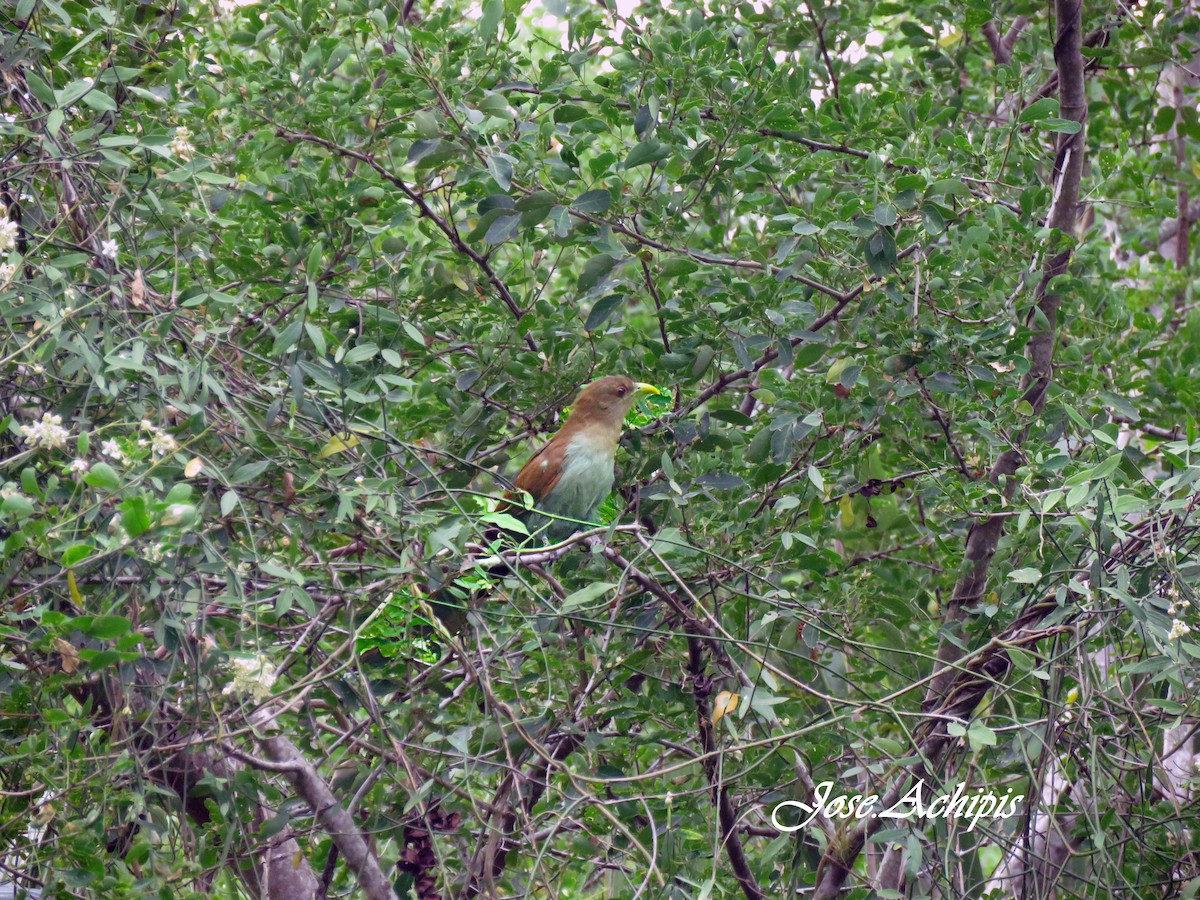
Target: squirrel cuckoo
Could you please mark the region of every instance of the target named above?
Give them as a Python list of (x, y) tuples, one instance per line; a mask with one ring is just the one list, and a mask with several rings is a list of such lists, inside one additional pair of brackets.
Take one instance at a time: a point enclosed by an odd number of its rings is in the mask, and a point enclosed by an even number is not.
[(523, 517), (530, 533), (548, 542), (557, 542), (594, 523), (600, 506), (611, 490), (614, 478), (615, 453), (623, 428), (624, 419), (641, 396), (662, 394), (654, 385), (636, 382), (625, 376), (607, 376), (584, 386), (572, 406), (567, 422), (521, 469), (514, 482), (517, 491), (506, 495), (511, 499), (527, 492), (533, 500), (533, 511), (525, 512), (515, 503), (509, 502), (503, 510)]
[[(624, 419), (640, 396), (662, 394), (655, 386), (637, 382), (625, 376), (607, 376), (585, 386), (572, 404), (567, 422), (533, 455), (516, 476), (514, 486), (498, 509), (522, 520), (536, 543), (556, 543), (596, 523), (599, 508), (613, 486), (616, 448), (622, 432)], [(436, 614), (450, 630), (457, 632), (464, 622), (464, 585), (444, 583), (431, 589), (430, 602)], [(494, 577), (508, 571), (507, 565), (493, 566), (488, 573)], [(519, 498), (524, 491), (532, 500), (532, 507), (527, 510)]]

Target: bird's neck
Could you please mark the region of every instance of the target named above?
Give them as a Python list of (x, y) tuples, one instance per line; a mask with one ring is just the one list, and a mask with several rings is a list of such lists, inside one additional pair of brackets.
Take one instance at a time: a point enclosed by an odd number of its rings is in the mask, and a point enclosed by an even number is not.
[(572, 444), (586, 446), (588, 451), (613, 457), (622, 432), (622, 422), (610, 422), (593, 419), (581, 422), (570, 418), (561, 430), (562, 439)]

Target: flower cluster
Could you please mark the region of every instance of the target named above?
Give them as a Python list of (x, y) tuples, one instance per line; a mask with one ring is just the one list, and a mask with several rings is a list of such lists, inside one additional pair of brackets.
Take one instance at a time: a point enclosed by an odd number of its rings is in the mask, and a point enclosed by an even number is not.
[(0, 288), (7, 286), (15, 276), (17, 269), (16, 265), (11, 263), (4, 263), (0, 265)]
[(174, 136), (170, 146), (173, 153), (182, 160), (186, 161), (191, 159), (195, 152), (195, 147), (190, 141), (190, 134), (187, 126), (180, 126), (176, 128)]
[(121, 463), (128, 463), (129, 459), (120, 445), (114, 438), (103, 442), (101, 449), (101, 454), (109, 457)]
[(6, 212), (0, 208), (0, 253), (6, 252), (7, 250), (16, 245), (18, 234), (18, 226), (16, 222), (7, 218)]
[(1185, 636), (1191, 632), (1191, 628), (1185, 623), (1178, 619), (1173, 619), (1171, 628), (1168, 634), (1168, 640), (1176, 640)]
[(245, 694), (260, 702), (270, 697), (276, 678), (275, 665), (259, 656), (253, 657), (232, 657), (228, 663), (232, 672), (232, 679), (223, 690), (223, 695)]
[(148, 420), (142, 420), (141, 425), (143, 429), (151, 432), (151, 450), (155, 457), (164, 456), (179, 449), (179, 444), (172, 435), (158, 428)]
[(41, 420), (31, 425), (20, 426), (19, 430), (26, 444), (32, 449), (43, 447), (49, 449), (59, 448), (65, 445), (69, 437), (69, 432), (61, 426), (62, 417), (49, 413), (44, 413)]

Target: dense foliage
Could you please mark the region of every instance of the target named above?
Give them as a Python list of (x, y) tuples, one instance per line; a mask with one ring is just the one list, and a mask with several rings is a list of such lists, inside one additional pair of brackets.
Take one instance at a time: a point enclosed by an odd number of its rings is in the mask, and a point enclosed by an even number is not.
[[(1052, 4), (913, 3), (624, 5), (285, 0), (244, 6), (21, 0), (0, 10), (0, 251), (0, 539), (0, 878), (56, 897), (389, 896), (654, 896), (852, 896), (1167, 895), (1197, 886), (1195, 775), (1194, 504), (1198, 331), (1192, 245), (1200, 129), (1191, 74), (1200, 19), (1187, 4)], [(639, 410), (622, 446), (607, 528), (517, 563), (495, 535), (495, 499), (584, 383), (615, 371), (670, 390), (670, 403)], [(932, 795), (958, 786), (1027, 796), (1017, 815), (992, 819), (825, 820), (781, 834), (771, 811), (831, 780), (839, 793), (903, 794), (921, 777)], [(462, 600), (457, 616), (433, 616), (429, 594)]]

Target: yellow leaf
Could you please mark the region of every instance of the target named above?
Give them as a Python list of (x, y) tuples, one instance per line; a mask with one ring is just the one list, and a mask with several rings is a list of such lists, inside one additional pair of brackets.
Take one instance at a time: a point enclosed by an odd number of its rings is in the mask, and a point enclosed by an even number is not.
[(740, 699), (739, 695), (728, 691), (722, 691), (715, 696), (711, 720), (714, 725), (724, 716), (733, 713), (736, 709)]
[(842, 496), (839, 501), (839, 510), (841, 515), (842, 527), (848, 528), (853, 526), (855, 519), (855, 515), (851, 497), (847, 494)]
[(940, 47), (945, 48), (950, 46), (960, 41), (964, 34), (958, 29), (952, 27), (939, 39), (938, 43)]
[(359, 437), (351, 432), (347, 431), (333, 436), (330, 439), (318, 454), (318, 458), (323, 459), (352, 448), (359, 444)]
[(826, 379), (826, 384), (839, 384), (842, 373), (851, 363), (851, 358), (847, 357), (843, 357), (834, 361), (827, 372)]
[(79, 590), (73, 569), (67, 569), (67, 580), (70, 594), (73, 601), (79, 605), (83, 605), (83, 598)]
[(184, 474), (186, 478), (192, 478), (197, 476), (201, 471), (203, 467), (203, 461), (198, 457), (194, 457), (186, 463), (184, 470)]

